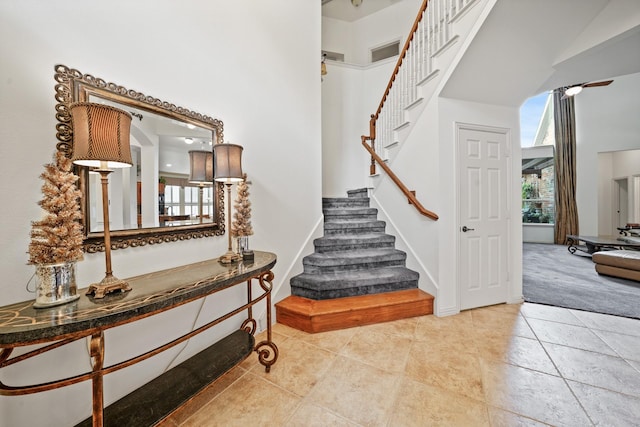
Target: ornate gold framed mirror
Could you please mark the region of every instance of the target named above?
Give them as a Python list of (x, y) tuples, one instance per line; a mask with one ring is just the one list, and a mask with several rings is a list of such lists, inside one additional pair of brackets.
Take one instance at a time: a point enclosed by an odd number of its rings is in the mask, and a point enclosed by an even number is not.
[[(55, 65), (56, 126), (57, 148), (69, 155), (73, 152), (73, 132), (69, 107), (73, 102), (97, 102), (114, 106), (130, 113), (133, 117), (131, 132), (133, 167), (114, 174), (111, 178), (109, 202), (112, 249), (117, 249), (221, 235), (225, 233), (223, 184), (217, 183), (189, 182), (193, 167), (190, 163), (191, 151), (212, 152), (212, 144), (223, 143), (223, 125), (221, 121), (104, 80), (63, 65)], [(100, 219), (102, 208), (97, 186), (98, 178), (86, 168), (78, 168), (76, 172), (80, 177), (79, 187), (83, 195), (81, 206), (85, 235), (84, 250), (90, 253), (104, 251), (103, 228)]]

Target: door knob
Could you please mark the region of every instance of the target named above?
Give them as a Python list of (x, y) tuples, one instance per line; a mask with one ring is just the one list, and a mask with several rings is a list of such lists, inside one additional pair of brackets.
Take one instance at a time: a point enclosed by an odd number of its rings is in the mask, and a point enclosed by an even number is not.
[(463, 226), (462, 229), (463, 232), (472, 231), (476, 230), (475, 229), (471, 228), (466, 227), (468, 226)]

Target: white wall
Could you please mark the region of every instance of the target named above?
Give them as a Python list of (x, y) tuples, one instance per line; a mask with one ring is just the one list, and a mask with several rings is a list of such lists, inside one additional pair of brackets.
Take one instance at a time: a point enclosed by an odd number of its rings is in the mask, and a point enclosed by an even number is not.
[(351, 23), (328, 18), (322, 19), (322, 49), (345, 54), (345, 63), (327, 61), (327, 73), (322, 84), (322, 134), (323, 156), (323, 196), (328, 197), (345, 197), (348, 190), (367, 186), (370, 157), (361, 145), (361, 135), (369, 135), (369, 115), (375, 114), (398, 57), (370, 64), (370, 49), (400, 39), (402, 47), (417, 13), (421, 2), (416, 0), (404, 0), (371, 15)]
[[(2, 243), (0, 305), (35, 298), (24, 289), (34, 269), (26, 264), (30, 221), (40, 219), (39, 207), (42, 165), (50, 161), (55, 145), (53, 64), (63, 64), (224, 121), (224, 141), (244, 145), (243, 165), (251, 181), (252, 218), (255, 234), (251, 239), (253, 249), (275, 252), (279, 258), (274, 273), (276, 290), (289, 280), (287, 276), (321, 217), (321, 145), (319, 57), (320, 47), (320, 3), (273, 0), (246, 3), (217, 0), (156, 1), (148, 0), (99, 3), (62, 0), (54, 2), (26, 1), (0, 3), (0, 157), (6, 161), (0, 172), (0, 193), (6, 202), (0, 232)], [(54, 391), (21, 397), (0, 397), (0, 426), (30, 425), (69, 426), (90, 414), (90, 382)], [(111, 331), (107, 337), (107, 359), (112, 359), (150, 346), (190, 329), (194, 323), (203, 323), (211, 309), (219, 310), (240, 298), (233, 292), (207, 299), (201, 316), (196, 318), (200, 302)], [(226, 236), (113, 251), (113, 265), (116, 276), (126, 277), (218, 256), (226, 250)], [(221, 332), (216, 331), (176, 349), (106, 378), (105, 394), (107, 404), (164, 371), (176, 357), (176, 363), (212, 342)], [(85, 341), (80, 341), (70, 349), (61, 349), (37, 362), (0, 371), (0, 380), (9, 383), (37, 381), (89, 367)], [(88, 255), (78, 266), (78, 280), (81, 288), (104, 276), (104, 255)]]
[[(611, 234), (610, 202), (611, 185), (606, 185), (599, 179), (600, 169), (607, 166), (598, 160), (598, 153), (626, 150), (640, 149), (640, 99), (637, 95), (640, 87), (640, 73), (614, 77), (614, 82), (607, 87), (586, 89), (575, 98), (577, 161), (577, 185), (576, 194), (579, 218), (579, 232), (584, 235)], [(618, 176), (618, 171), (602, 169), (603, 176)]]
[(624, 150), (626, 151), (604, 152), (598, 153), (598, 190), (597, 194), (598, 200), (598, 235), (618, 235), (614, 214), (615, 192), (614, 180), (626, 179), (628, 187), (628, 222), (640, 222), (640, 186), (638, 182), (640, 175), (640, 150)]

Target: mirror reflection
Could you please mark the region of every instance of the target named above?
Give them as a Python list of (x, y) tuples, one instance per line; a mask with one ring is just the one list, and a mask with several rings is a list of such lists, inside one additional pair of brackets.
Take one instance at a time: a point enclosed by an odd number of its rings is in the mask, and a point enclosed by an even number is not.
[[(133, 164), (131, 168), (116, 169), (110, 176), (109, 195), (110, 227), (111, 231), (156, 227), (170, 227), (209, 223), (213, 223), (213, 185), (212, 178), (207, 182), (189, 182), (192, 170), (191, 151), (212, 153), (212, 135), (210, 130), (110, 101), (91, 95), (90, 102), (105, 103), (133, 114), (130, 143)], [(104, 230), (102, 215), (102, 205), (100, 175), (89, 172), (86, 187), (89, 196), (87, 214), (87, 222), (90, 232), (100, 232)]]

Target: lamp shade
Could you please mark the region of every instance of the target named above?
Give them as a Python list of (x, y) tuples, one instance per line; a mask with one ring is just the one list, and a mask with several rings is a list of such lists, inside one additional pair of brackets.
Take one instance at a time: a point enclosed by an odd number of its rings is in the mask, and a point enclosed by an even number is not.
[(213, 184), (213, 152), (201, 150), (193, 150), (189, 151), (190, 163), (190, 172), (189, 181), (190, 183), (205, 184)]
[(104, 167), (105, 161), (107, 169), (128, 167), (132, 165), (130, 146), (130, 137), (131, 115), (126, 112), (111, 106), (94, 103), (83, 102), (71, 104), (70, 109), (73, 128), (73, 152), (72, 159), (73, 163), (83, 166), (94, 167)]
[(215, 164), (214, 175), (214, 180), (220, 182), (228, 183), (239, 182), (243, 180), (243, 175), (241, 163), (241, 159), (243, 148), (242, 146), (234, 144), (222, 143), (224, 144), (214, 144), (213, 148)]

